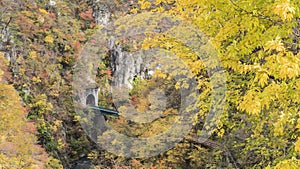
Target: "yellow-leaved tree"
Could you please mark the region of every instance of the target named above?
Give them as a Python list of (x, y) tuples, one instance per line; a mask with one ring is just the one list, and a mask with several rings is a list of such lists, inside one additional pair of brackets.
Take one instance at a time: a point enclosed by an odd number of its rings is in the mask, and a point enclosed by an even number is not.
[[(226, 107), (216, 127), (212, 132), (216, 133), (211, 138), (219, 142), (223, 147), (218, 157), (224, 160), (230, 159), (226, 167), (245, 168), (299, 168), (300, 140), (299, 136), (300, 88), (300, 62), (299, 21), (300, 13), (298, 8), (300, 4), (299, 1), (293, 0), (264, 1), (244, 0), (240, 1), (232, 0), (221, 1), (217, 0), (192, 0), (188, 1), (178, 0), (161, 0), (151, 1), (139, 0), (140, 6), (132, 9), (131, 13), (142, 13), (147, 12), (166, 13), (185, 21), (190, 24), (195, 26), (208, 37), (217, 51), (221, 64), (225, 68), (227, 77)], [(192, 51), (179, 40), (164, 33), (155, 35), (144, 41), (143, 48), (160, 47), (173, 51), (178, 56), (183, 58), (197, 78), (201, 91), (201, 102), (199, 114), (199, 121), (206, 119), (209, 106), (209, 102), (205, 100), (210, 94), (209, 80), (205, 76), (205, 69), (211, 66), (201, 60), (198, 51)], [(178, 33), (188, 36), (193, 33), (179, 28)], [(195, 161), (201, 152), (190, 155), (190, 160)], [(233, 158), (229, 158), (227, 149), (231, 154)], [(197, 37), (192, 37), (190, 41), (197, 40)]]
[(53, 168), (53, 166), (60, 166), (57, 160), (50, 158), (43, 148), (37, 144), (37, 139), (35, 135), (37, 133), (35, 124), (32, 122), (28, 122), (26, 118), (27, 113), (26, 109), (22, 105), (21, 99), (16, 91), (12, 85), (8, 84), (9, 75), (7, 72), (7, 65), (8, 61), (3, 57), (2, 53), (0, 53), (0, 168), (6, 169), (13, 168), (35, 169), (46, 168)]

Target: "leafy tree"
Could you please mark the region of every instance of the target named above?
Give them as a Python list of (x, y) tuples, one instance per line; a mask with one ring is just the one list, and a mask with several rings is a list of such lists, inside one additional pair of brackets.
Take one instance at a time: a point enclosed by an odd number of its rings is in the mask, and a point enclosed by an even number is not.
[[(295, 0), (261, 1), (247, 0), (227, 0), (223, 1), (213, 0), (180, 0), (96, 1), (91, 0), (71, 2), (63, 0), (58, 1), (52, 6), (40, 1), (15, 1), (1, 0), (0, 5), (0, 20), (1, 40), (0, 49), (6, 56), (10, 56), (9, 75), (3, 56), (0, 61), (1, 90), (0, 95), (1, 112), (0, 125), (0, 164), (2, 168), (22, 167), (27, 168), (40, 166), (39, 160), (35, 160), (34, 150), (41, 153), (41, 162), (50, 168), (61, 168), (59, 161), (52, 157), (47, 160), (43, 151), (33, 143), (35, 126), (25, 121), (25, 110), (21, 105), (17, 93), (9, 83), (13, 83), (14, 87), (19, 91), (28, 110), (28, 118), (36, 122), (38, 140), (51, 155), (59, 159), (65, 168), (72, 168), (76, 161), (83, 158), (89, 158), (99, 168), (116, 166), (140, 168), (263, 168), (299, 168), (300, 139), (299, 134), (300, 122), (299, 118), (300, 86), (299, 74), (300, 70), (299, 37), (299, 2)], [(183, 23), (170, 31), (166, 31), (168, 24), (161, 22), (159, 31), (136, 37), (141, 43), (126, 39), (122, 39), (118, 42), (126, 52), (134, 52), (140, 49), (162, 48), (173, 53), (187, 65), (197, 82), (197, 91), (200, 92), (199, 101), (194, 107), (200, 110), (194, 120), (194, 127), (188, 136), (174, 148), (158, 156), (147, 159), (129, 159), (117, 157), (95, 146), (84, 133), (78, 122), (79, 118), (73, 110), (71, 87), (72, 69), (78, 58), (82, 46), (97, 29), (92, 12), (105, 2), (111, 9), (112, 19), (125, 18), (118, 26), (122, 27), (147, 26), (144, 19), (155, 13), (162, 13), (175, 17)], [(140, 115), (159, 104), (149, 97), (153, 89), (158, 88), (168, 94), (167, 101), (167, 108), (160, 117), (151, 123), (143, 124), (133, 123), (123, 118), (109, 120), (118, 132), (137, 137), (151, 137), (167, 127), (176, 119), (179, 96), (177, 90), (187, 88), (190, 84), (183, 81), (177, 83), (170, 80), (174, 74), (185, 72), (175, 71), (168, 74), (157, 71), (155, 75), (159, 80), (151, 79), (136, 79), (130, 92), (131, 104), (138, 110)], [(201, 144), (197, 140), (209, 111), (212, 91), (211, 80), (218, 81), (219, 77), (209, 75), (209, 71), (221, 66), (213, 62), (207, 62), (208, 55), (200, 49), (195, 51), (190, 44), (201, 42), (200, 36), (194, 36), (196, 31), (201, 31), (210, 41), (217, 52), (222, 66), (227, 72), (225, 109), (215, 120), (217, 127), (206, 126), (213, 136)], [(99, 100), (100, 105), (112, 106), (112, 97), (108, 94), (111, 75), (109, 52), (105, 61), (99, 65), (97, 83), (105, 89), (100, 94), (104, 99)], [(139, 14), (135, 21), (131, 21), (127, 14)], [(156, 18), (155, 22), (162, 18)], [(180, 39), (179, 34), (184, 36)], [(151, 111), (155, 114), (160, 112)]]
[[(237, 165), (244, 168), (253, 167), (282, 166), (289, 165), (289, 161), (297, 164), (295, 160), (297, 156), (298, 144), (297, 139), (299, 135), (297, 124), (299, 108), (299, 59), (298, 48), (299, 44), (297, 35), (299, 14), (299, 1), (231, 1), (204, 1), (140, 1), (140, 8), (131, 12), (156, 11), (164, 11), (196, 26), (210, 38), (219, 55), (222, 65), (227, 71), (227, 102), (225, 114), (220, 130), (215, 131), (218, 140), (229, 147), (235, 154)], [(170, 50), (178, 51), (187, 55), (180, 45), (172, 45)], [(157, 36), (160, 46), (166, 45), (171, 42), (161, 38), (165, 36)], [(199, 112), (200, 118), (206, 118), (205, 113)], [(185, 35), (190, 32), (180, 32)], [(195, 65), (197, 69), (202, 68)]]
[[(87, 156), (88, 152), (80, 151), (83, 150), (89, 151), (94, 145), (87, 142), (87, 137), (82, 130), (79, 124), (75, 119), (75, 114), (73, 110), (71, 89), (72, 70), (79, 52), (81, 46), (93, 32), (95, 27), (90, 7), (88, 7), (89, 1), (79, 2), (57, 1), (55, 6), (47, 5), (41, 1), (22, 1), (18, 2), (10, 1), (1, 1), (1, 16), (1, 30), (3, 23), (10, 23), (5, 25), (9, 28), (9, 33), (11, 40), (6, 43), (1, 43), (5, 48), (5, 54), (11, 54), (10, 69), (13, 75), (13, 83), (15, 87), (20, 93), (29, 111), (28, 118), (35, 120), (37, 124), (38, 138), (43, 147), (53, 156), (60, 159), (64, 167), (72, 167), (73, 161), (77, 160), (83, 156)], [(79, 143), (74, 141), (81, 137)]]
[[(18, 94), (18, 92), (14, 89), (12, 85), (8, 84), (7, 80), (4, 75), (4, 72), (7, 72), (7, 62), (0, 52), (1, 67), (0, 84), (0, 105), (1, 109), (0, 118), (0, 136), (1, 134), (0, 143), (0, 168), (43, 168), (50, 159), (48, 155), (41, 146), (36, 144), (37, 138), (35, 137), (36, 131), (34, 123), (26, 120), (26, 110), (21, 103), (21, 99)], [(56, 165), (61, 166), (59, 162), (56, 162)]]

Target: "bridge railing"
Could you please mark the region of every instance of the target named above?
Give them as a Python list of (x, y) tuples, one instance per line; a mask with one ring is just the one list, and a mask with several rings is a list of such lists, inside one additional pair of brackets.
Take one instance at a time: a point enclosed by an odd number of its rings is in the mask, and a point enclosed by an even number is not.
[(99, 113), (112, 116), (119, 116), (119, 112), (114, 110), (108, 109), (102, 107), (96, 106), (89, 106), (89, 108), (95, 110)]

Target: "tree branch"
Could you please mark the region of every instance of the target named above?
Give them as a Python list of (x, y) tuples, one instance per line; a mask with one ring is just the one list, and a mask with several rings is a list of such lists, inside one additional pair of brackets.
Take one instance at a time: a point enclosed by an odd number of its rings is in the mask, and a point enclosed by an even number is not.
[(6, 22), (3, 30), (6, 30), (12, 19), (12, 17), (10, 17), (8, 22)]
[(272, 22), (274, 24), (279, 23), (277, 22), (268, 16), (266, 16), (260, 13), (255, 14), (252, 12), (250, 12), (237, 5), (233, 0), (229, 0), (231, 4), (236, 8), (234, 9), (240, 12), (245, 12), (245, 13), (253, 16), (256, 17), (268, 20)]
[[(185, 138), (185, 139), (195, 144), (199, 144), (212, 149), (218, 147), (226, 152), (228, 157), (230, 158), (230, 160), (233, 164), (236, 169), (239, 169), (240, 168), (238, 163), (236, 161), (230, 150), (231, 149), (229, 149), (224, 145), (218, 142), (214, 141), (210, 139), (202, 138), (200, 135), (200, 137), (196, 135), (190, 135)], [(200, 139), (206, 140), (204, 142), (200, 143), (199, 140), (202, 140)]]

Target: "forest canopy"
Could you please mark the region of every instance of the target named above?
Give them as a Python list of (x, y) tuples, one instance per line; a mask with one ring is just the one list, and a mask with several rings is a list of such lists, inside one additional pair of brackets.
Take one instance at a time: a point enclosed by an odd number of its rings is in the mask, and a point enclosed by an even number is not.
[[(80, 166), (92, 168), (235, 168), (300, 168), (300, 76), (300, 21), (299, 1), (295, 0), (258, 1), (252, 0), (144, 0), (122, 1), (89, 0), (75, 1), (58, 0), (44, 1), (19, 1), (1, 0), (0, 5), (0, 110), (0, 168), (74, 168)], [(127, 158), (110, 152), (100, 146), (89, 137), (83, 126), (92, 126), (91, 121), (82, 126), (82, 116), (75, 110), (72, 87), (78, 61), (85, 58), (82, 54), (87, 49), (99, 52), (92, 44), (96, 33), (108, 27), (120, 33), (130, 32), (123, 37), (116, 33), (101, 50), (102, 60), (91, 65), (85, 64), (79, 66), (96, 67), (95, 83), (100, 87), (98, 105), (130, 114), (144, 119), (152, 116), (157, 118), (152, 121), (132, 122), (138, 118), (129, 120), (122, 116), (116, 118), (105, 116), (107, 123), (120, 133), (135, 138), (150, 138), (167, 130), (178, 120), (183, 96), (179, 91), (191, 88), (191, 83), (184, 81), (175, 82), (178, 75), (186, 75), (184, 69), (176, 69), (172, 72), (165, 73), (160, 70), (171, 69), (174, 64), (171, 59), (162, 64), (164, 69), (156, 69), (149, 77), (138, 75), (131, 79), (128, 102), (136, 111), (128, 111), (121, 98), (111, 94), (111, 82), (117, 79), (117, 57), (134, 57), (137, 51), (145, 51), (159, 48), (172, 54), (182, 61), (189, 71), (188, 76), (195, 80), (196, 101), (189, 109), (197, 112), (190, 119), (193, 126), (187, 133), (174, 147), (155, 156), (147, 158)], [(203, 129), (209, 132), (210, 137), (203, 142), (199, 141)], [(108, 131), (102, 135), (111, 139), (111, 143), (120, 144)], [(214, 118), (209, 115), (213, 104), (215, 111), (219, 112)], [(208, 46), (198, 47), (206, 41), (210, 42)], [(135, 67), (139, 62), (134, 62), (127, 67)], [(126, 151), (135, 153), (135, 148)], [(165, 97), (157, 98), (162, 92)], [(150, 75), (147, 69), (143, 74)], [(213, 54), (207, 52), (213, 48)], [(152, 145), (159, 145), (159, 140)], [(147, 63), (144, 59), (140, 64)], [(210, 123), (205, 123), (208, 118)], [(138, 152), (146, 154), (150, 152)]]

